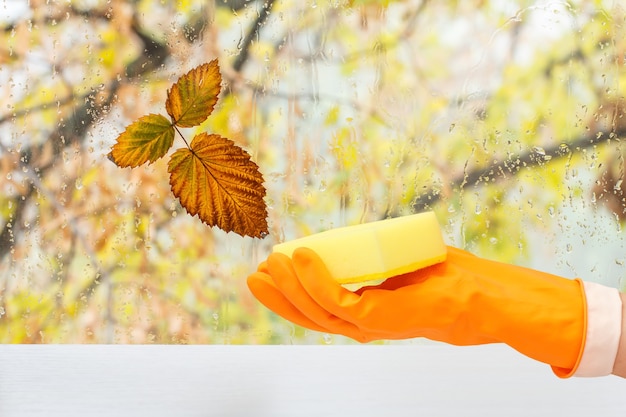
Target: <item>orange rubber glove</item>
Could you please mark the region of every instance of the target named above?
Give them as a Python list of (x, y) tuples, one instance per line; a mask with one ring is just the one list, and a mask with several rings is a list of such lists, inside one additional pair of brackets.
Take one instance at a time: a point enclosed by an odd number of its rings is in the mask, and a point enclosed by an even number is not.
[(340, 285), (331, 277), (319, 256), (310, 249), (300, 248), (295, 251), (292, 259), (280, 253), (271, 254), (248, 279), (248, 286), (255, 297), (268, 308), (288, 320), (313, 330), (344, 335), (363, 342), (381, 339), (400, 339), (423, 337), (456, 345), (472, 345), (490, 343), (505, 343), (527, 356), (550, 365), (558, 377), (569, 377), (576, 371), (585, 345), (587, 316), (586, 303), (581, 281), (568, 279), (522, 267), (486, 260), (454, 247), (448, 247), (447, 260), (442, 263), (389, 279), (379, 285), (362, 288), (353, 293)]

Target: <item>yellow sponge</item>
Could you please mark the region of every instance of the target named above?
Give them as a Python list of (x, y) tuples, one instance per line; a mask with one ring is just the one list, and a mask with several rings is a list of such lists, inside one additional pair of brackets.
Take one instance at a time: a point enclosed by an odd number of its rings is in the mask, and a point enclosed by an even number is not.
[(446, 249), (437, 220), (432, 211), (418, 214), (333, 229), (283, 243), (274, 246), (273, 251), (291, 256), (297, 247), (306, 247), (312, 249), (321, 257), (333, 277), (341, 284), (350, 284), (384, 280), (389, 277), (409, 272), (444, 261), (446, 257)]

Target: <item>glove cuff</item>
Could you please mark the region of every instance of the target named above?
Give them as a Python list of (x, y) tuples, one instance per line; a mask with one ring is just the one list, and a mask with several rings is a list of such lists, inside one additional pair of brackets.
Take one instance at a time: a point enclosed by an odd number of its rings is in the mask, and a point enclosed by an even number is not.
[(581, 285), (584, 295), (583, 299), (585, 304), (584, 331), (580, 354), (574, 366), (568, 369), (552, 366), (554, 374), (561, 378), (568, 378), (572, 376), (585, 377), (596, 377), (611, 374), (617, 353), (621, 331), (621, 313), (622, 303), (617, 290), (597, 284), (576, 279)]
[(592, 282), (583, 282), (587, 307), (587, 323), (586, 340), (578, 368), (572, 370), (571, 376), (582, 377), (595, 377), (608, 375), (612, 373), (618, 348), (621, 333), (622, 315), (622, 303), (617, 289), (608, 287)]

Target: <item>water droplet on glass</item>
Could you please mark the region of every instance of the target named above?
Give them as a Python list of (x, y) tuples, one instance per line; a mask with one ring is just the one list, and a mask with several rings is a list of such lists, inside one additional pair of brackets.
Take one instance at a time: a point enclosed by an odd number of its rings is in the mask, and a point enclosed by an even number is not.
[(548, 209), (548, 214), (549, 212), (550, 217), (554, 217), (555, 211), (554, 207), (550, 206)]
[(5, 314), (5, 310), (1, 305), (0, 307), (0, 317), (1, 317)]
[(494, 245), (498, 243), (498, 239), (495, 237), (491, 237), (489, 240), (492, 245)]
[(566, 251), (569, 253), (571, 253), (573, 249), (572, 245), (569, 242), (566, 246)]
[(331, 344), (333, 341), (333, 339), (331, 335), (329, 334), (324, 334), (323, 337), (325, 343), (327, 344)]
[(83, 187), (82, 180), (81, 178), (77, 178), (75, 182), (75, 187), (77, 190), (81, 190)]
[(481, 204), (477, 204), (475, 210), (475, 214), (478, 215), (482, 213), (482, 209), (480, 205)]
[(538, 154), (543, 156), (547, 155), (546, 154), (545, 150), (542, 147), (536, 146), (534, 148), (533, 146), (533, 151)]

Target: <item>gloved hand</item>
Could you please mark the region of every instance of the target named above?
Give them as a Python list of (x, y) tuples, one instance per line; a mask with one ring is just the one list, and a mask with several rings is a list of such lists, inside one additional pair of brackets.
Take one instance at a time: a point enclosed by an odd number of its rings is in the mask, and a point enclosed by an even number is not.
[(288, 320), (310, 329), (347, 336), (362, 342), (383, 339), (400, 339), (423, 337), (456, 345), (472, 345), (490, 343), (505, 343), (527, 356), (550, 365), (558, 376), (567, 377), (574, 373), (580, 360), (585, 343), (587, 319), (586, 303), (581, 281), (568, 279), (530, 269), (483, 259), (453, 247), (449, 247), (445, 262), (413, 272), (388, 279), (380, 285), (361, 288), (355, 292), (345, 289), (332, 278), (320, 257), (310, 249), (300, 248), (295, 251), (292, 259), (280, 253), (271, 254), (248, 279), (248, 286), (255, 297), (268, 308)]

